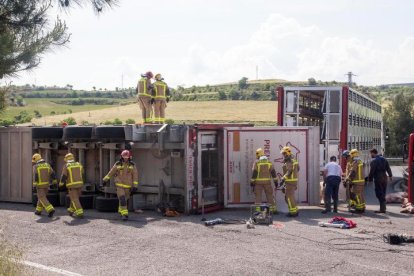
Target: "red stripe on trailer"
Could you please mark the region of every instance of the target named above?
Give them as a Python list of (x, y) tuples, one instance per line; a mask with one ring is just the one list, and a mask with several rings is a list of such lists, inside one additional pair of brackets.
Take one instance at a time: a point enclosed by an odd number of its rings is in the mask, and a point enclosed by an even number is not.
[(408, 167), (408, 198), (409, 202), (413, 202), (414, 198), (414, 177), (413, 173), (414, 165), (414, 133), (411, 133), (409, 139), (409, 148)]
[(278, 126), (283, 126), (284, 122), (283, 121), (283, 111), (284, 93), (284, 88), (280, 86), (276, 89), (277, 93), (278, 105), (277, 116), (276, 120), (277, 119)]
[[(348, 104), (349, 88), (348, 86), (343, 86), (342, 91), (342, 113), (341, 124), (340, 143), (339, 145), (340, 149), (340, 153), (347, 149), (348, 141), (348, 122), (349, 108)], [(345, 171), (346, 167), (346, 162), (343, 162), (344, 158), (341, 158), (342, 162), (341, 163), (342, 170)]]

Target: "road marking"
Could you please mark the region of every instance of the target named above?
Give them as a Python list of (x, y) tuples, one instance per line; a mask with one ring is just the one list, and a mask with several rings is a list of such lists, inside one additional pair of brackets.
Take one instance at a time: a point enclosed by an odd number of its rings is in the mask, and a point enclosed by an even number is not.
[(28, 261), (20, 261), (20, 263), (24, 264), (24, 265), (48, 271), (57, 273), (61, 275), (70, 276), (82, 276), (82, 275), (77, 273), (57, 268), (44, 265)]

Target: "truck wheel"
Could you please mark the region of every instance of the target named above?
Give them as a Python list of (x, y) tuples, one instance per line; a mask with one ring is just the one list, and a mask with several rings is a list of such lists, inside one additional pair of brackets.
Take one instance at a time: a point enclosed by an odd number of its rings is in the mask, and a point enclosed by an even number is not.
[(93, 127), (85, 126), (68, 126), (63, 129), (63, 138), (64, 140), (79, 139), (91, 139)]
[(62, 139), (63, 133), (63, 129), (59, 127), (33, 127), (32, 130), (32, 139), (34, 140), (49, 139), (47, 140), (56, 139)]
[[(95, 197), (93, 194), (86, 194), (84, 195), (82, 194), (79, 199), (82, 207), (84, 209), (93, 209), (94, 205), (94, 201)], [(69, 195), (66, 195), (65, 205), (67, 209), (70, 205), (70, 199)]]
[(114, 139), (125, 140), (125, 133), (124, 126), (97, 126), (95, 129), (95, 138), (99, 140), (100, 139)]
[(99, 196), (95, 198), (95, 207), (97, 211), (102, 212), (117, 212), (118, 210), (118, 208), (119, 202), (117, 198), (107, 198), (100, 196)]
[[(59, 200), (59, 194), (57, 193), (50, 193), (50, 191), (47, 195), (47, 198), (50, 203), (51, 204), (55, 207), (57, 206), (61, 206)], [(32, 202), (33, 206), (36, 206), (38, 200), (37, 193), (32, 193)]]

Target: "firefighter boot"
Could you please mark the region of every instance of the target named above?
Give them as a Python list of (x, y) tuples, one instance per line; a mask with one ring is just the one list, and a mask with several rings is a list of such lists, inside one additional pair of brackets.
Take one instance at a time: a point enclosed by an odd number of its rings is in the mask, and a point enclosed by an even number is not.
[(53, 210), (52, 210), (48, 213), (48, 217), (51, 218), (52, 218), (55, 212), (54, 208)]

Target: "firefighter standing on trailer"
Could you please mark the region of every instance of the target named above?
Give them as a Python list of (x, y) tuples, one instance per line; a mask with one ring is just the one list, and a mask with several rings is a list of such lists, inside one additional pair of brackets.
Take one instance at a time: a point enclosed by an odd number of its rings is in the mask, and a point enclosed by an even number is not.
[(32, 156), (33, 170), (33, 190), (37, 192), (38, 201), (36, 207), (35, 214), (40, 216), (44, 208), (47, 213), (49, 217), (52, 217), (55, 212), (54, 208), (47, 199), (47, 195), (51, 179), (53, 185), (56, 185), (57, 183), (56, 177), (54, 171), (50, 165), (42, 159), (42, 156), (37, 153)]
[(346, 181), (349, 183), (350, 180), (352, 183), (351, 193), (352, 191), (355, 195), (355, 213), (365, 213), (365, 198), (364, 194), (365, 178), (363, 172), (363, 162), (359, 158), (359, 153), (357, 149), (352, 149), (350, 152), (350, 156), (352, 159), (352, 166), (350, 167), (350, 171)]
[(350, 210), (355, 207), (355, 195), (352, 191), (352, 182), (349, 177), (352, 167), (352, 159), (348, 150), (344, 150), (342, 154), (342, 157), (344, 157), (346, 161), (345, 180), (343, 184), (346, 189), (346, 195), (348, 206), (348, 210)]
[(170, 94), (169, 88), (167, 84), (163, 81), (165, 79), (160, 75), (162, 74), (156, 74), (155, 77), (156, 82), (155, 82), (153, 86), (154, 92), (154, 101), (153, 99), (154, 107), (154, 123), (164, 124), (165, 120), (165, 113), (166, 103), (168, 103), (169, 102)]
[(66, 185), (70, 199), (70, 205), (67, 210), (70, 216), (75, 216), (79, 218), (83, 218), (84, 212), (79, 199), (82, 192), (82, 188), (84, 184), (83, 177), (83, 167), (80, 163), (75, 161), (74, 156), (71, 152), (65, 155), (64, 160), (66, 163), (62, 170), (61, 179), (59, 185), (60, 190)]
[(283, 176), (280, 185), (286, 184), (285, 193), (285, 200), (288, 206), (289, 213), (286, 215), (289, 217), (294, 217), (298, 216), (298, 208), (296, 204), (295, 191), (297, 190), (299, 166), (298, 161), (292, 158), (292, 153), (290, 147), (286, 146), (282, 148), (281, 153), (284, 157), (283, 172)]
[[(262, 192), (264, 191), (266, 196), (267, 202), (270, 206), (270, 210), (273, 214), (277, 214), (277, 209), (276, 204), (274, 199), (273, 190), (271, 183), (271, 179), (273, 178), (276, 187), (277, 185), (277, 179), (276, 172), (272, 163), (268, 159), (265, 155), (263, 149), (260, 148), (256, 150), (256, 160), (253, 165), (253, 169), (252, 177), (250, 183), (251, 187), (254, 189), (255, 199), (255, 204), (262, 204)], [(258, 212), (260, 210), (260, 206), (255, 208), (259, 208)]]
[(151, 83), (151, 79), (153, 78), (153, 74), (150, 70), (144, 74), (142, 74), (137, 86), (138, 98), (138, 102), (142, 112), (143, 123), (152, 123), (152, 111), (153, 91), (153, 87)]
[(124, 221), (128, 219), (128, 209), (127, 204), (131, 193), (135, 193), (137, 191), (138, 181), (138, 174), (137, 169), (135, 163), (131, 159), (132, 157), (130, 151), (124, 150), (121, 154), (121, 159), (115, 163), (113, 167), (103, 179), (104, 185), (107, 185), (111, 177), (115, 176), (115, 182), (117, 194), (119, 201), (119, 206), (118, 211)]

